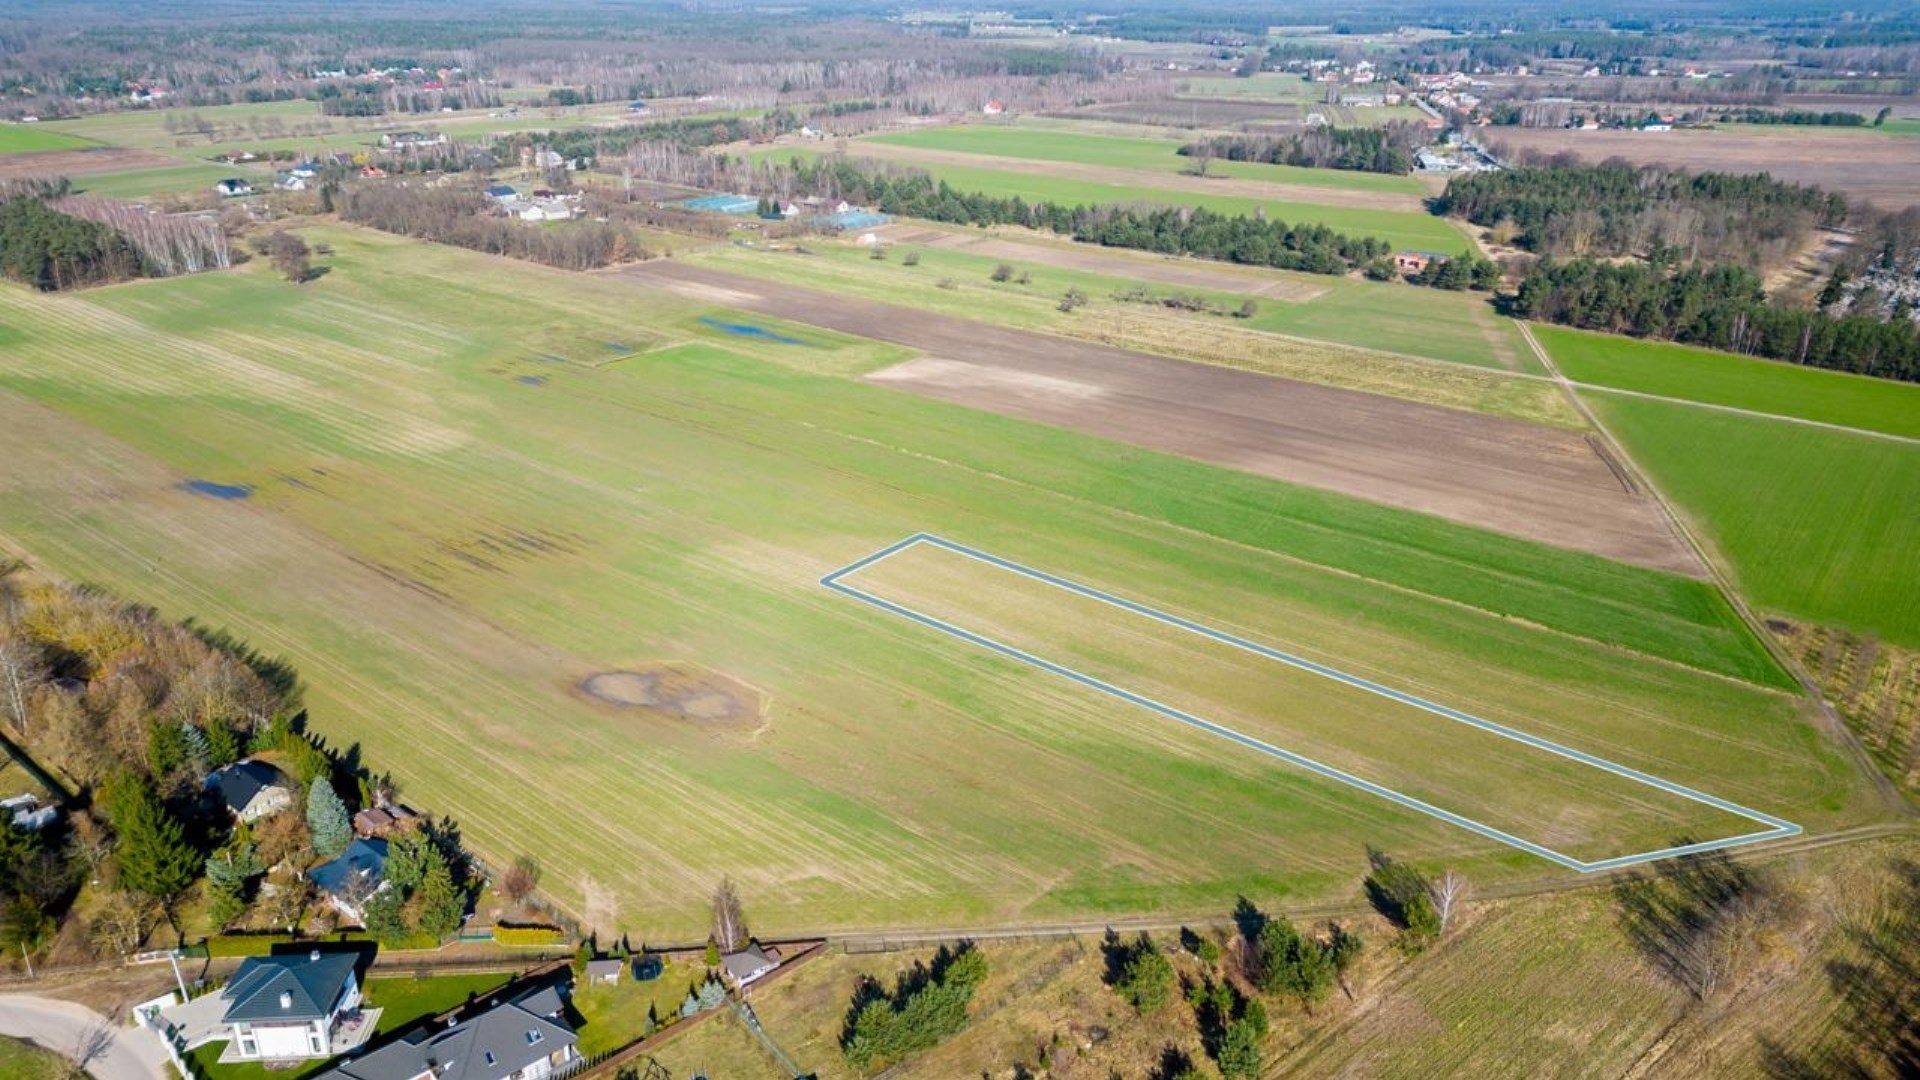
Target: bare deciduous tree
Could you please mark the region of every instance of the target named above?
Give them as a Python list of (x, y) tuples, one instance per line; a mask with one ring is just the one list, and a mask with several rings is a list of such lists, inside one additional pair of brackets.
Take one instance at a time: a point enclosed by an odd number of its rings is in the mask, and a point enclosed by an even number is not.
[(107, 895), (95, 911), (91, 925), (94, 943), (100, 950), (124, 957), (139, 947), (157, 921), (155, 905), (145, 897), (127, 890), (118, 890)]
[(712, 902), (712, 939), (724, 952), (733, 952), (743, 947), (749, 938), (743, 908), (737, 892), (730, 878), (725, 878), (715, 890)]
[(538, 862), (533, 856), (524, 854), (515, 859), (503, 876), (501, 886), (503, 894), (516, 904), (523, 902), (530, 896), (539, 883), (541, 870)]
[(0, 629), (0, 707), (17, 735), (26, 736), (30, 719), (29, 700), (33, 690), (45, 682), (48, 674), (45, 652), (37, 642), (23, 634)]
[(1457, 905), (1463, 903), (1471, 890), (1470, 884), (1465, 877), (1455, 870), (1449, 869), (1439, 878), (1431, 883), (1429, 889), (1443, 932), (1448, 928)]

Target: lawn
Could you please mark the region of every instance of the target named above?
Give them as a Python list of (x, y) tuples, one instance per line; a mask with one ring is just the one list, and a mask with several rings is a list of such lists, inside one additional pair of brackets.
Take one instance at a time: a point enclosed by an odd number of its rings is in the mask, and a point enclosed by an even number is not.
[(244, 178), (257, 185), (267, 185), (272, 177), (259, 169), (209, 164), (185, 164), (79, 176), (73, 178), (74, 188), (81, 193), (98, 196), (129, 199), (211, 190), (213, 184), (222, 179), (233, 177)]
[[(554, 897), (606, 931), (657, 941), (698, 938), (713, 884), (731, 874), (760, 934), (880, 925), (958, 925), (1223, 909), (1241, 892), (1266, 901), (1347, 900), (1366, 844), (1461, 863), (1489, 884), (1540, 880), (1559, 871), (1462, 831), (1161, 725), (1026, 669), (953, 650), (818, 585), (822, 573), (921, 528), (1273, 636), (1276, 644), (1560, 740), (1819, 829), (1862, 819), (1871, 793), (1803, 719), (1780, 674), (1716, 593), (1705, 585), (850, 380), (901, 350), (792, 326), (728, 333), (744, 316), (607, 275), (573, 275), (345, 228), (313, 229), (329, 273), (304, 287), (277, 280), (266, 266), (54, 297), (0, 288), (0, 456), (0, 541), (61, 573), (238, 635), (301, 670), (313, 729), (401, 780), (410, 803), (457, 820), (465, 839), (494, 864), (537, 852)], [(713, 673), (733, 690), (706, 719), (592, 703), (575, 689), (586, 674), (671, 663)], [(220, 501), (179, 489), (185, 478), (253, 486), (247, 500)]]
[(89, 140), (40, 126), (11, 123), (0, 123), (0, 154), (76, 149), (84, 148), (95, 144)]
[[(957, 189), (1006, 199), (1017, 196), (1030, 202), (1047, 201), (1068, 205), (1119, 205), (1138, 203), (1207, 208), (1223, 214), (1249, 216), (1264, 212), (1270, 220), (1319, 224), (1349, 235), (1381, 237), (1397, 249), (1457, 251), (1466, 247), (1466, 238), (1442, 219), (1411, 211), (1379, 210), (1118, 185), (942, 163), (926, 163), (918, 166)], [(755, 152), (755, 160), (785, 161), (796, 156), (815, 157), (823, 152), (806, 148), (784, 147)]]
[(505, 974), (477, 974), (422, 977), (373, 977), (368, 979), (365, 987), (366, 1007), (383, 1009), (376, 1031), (381, 1034), (401, 1030), (418, 1022), (444, 1013), (505, 985), (511, 978)]
[[(1178, 155), (1179, 141), (1069, 133), (1057, 130), (997, 124), (935, 126), (908, 132), (875, 136), (863, 141), (1009, 158), (1064, 162), (1174, 173), (1186, 171), (1193, 159)], [(1215, 161), (1209, 170), (1223, 175), (1288, 184), (1320, 186), (1418, 196), (1422, 190), (1417, 181), (1408, 176), (1244, 162)]]
[(0, 1036), (0, 1078), (7, 1080), (66, 1080), (71, 1071), (71, 1064), (59, 1055), (22, 1039)]
[(1920, 447), (1760, 418), (1695, 410), (1681, 405), (1591, 393), (1587, 397), (1630, 452), (1670, 497), (1695, 518), (1730, 564), (1743, 592), (1760, 608), (1883, 637), (1909, 647), (1920, 647), (1920, 495)]
[(705, 967), (675, 962), (667, 964), (658, 978), (642, 983), (625, 976), (616, 984), (577, 984), (572, 992), (572, 1004), (582, 1021), (579, 1027), (580, 1051), (589, 1057), (630, 1044), (651, 1031), (649, 1020), (666, 1021), (676, 1016), (688, 992), (707, 977)]
[(1533, 332), (1566, 375), (1577, 382), (1773, 414), (1920, 439), (1920, 385), (1830, 371), (1673, 344), (1538, 325)]

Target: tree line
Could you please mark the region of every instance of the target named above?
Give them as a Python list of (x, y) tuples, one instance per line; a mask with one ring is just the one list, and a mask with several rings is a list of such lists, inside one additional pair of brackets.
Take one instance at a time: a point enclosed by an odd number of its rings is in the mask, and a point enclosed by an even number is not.
[[(1220, 213), (1203, 208), (1065, 204), (961, 191), (921, 170), (892, 170), (835, 156), (810, 162), (796, 158), (790, 166), (793, 188), (839, 192), (850, 201), (877, 206), (883, 213), (968, 225), (1018, 225), (1068, 235), (1081, 242), (1324, 274), (1343, 274), (1390, 253), (1391, 245), (1379, 238), (1349, 236), (1320, 225)], [(767, 181), (777, 190), (781, 181)]]
[(561, 228), (535, 228), (518, 221), (493, 215), (485, 195), (472, 188), (427, 188), (388, 183), (360, 183), (343, 189), (334, 201), (341, 218), (379, 230), (488, 253), (523, 259), (563, 269), (587, 270), (646, 256), (645, 248), (625, 225), (584, 220), (574, 221)]
[(1562, 260), (1542, 259), (1522, 281), (1512, 305), (1517, 316), (1596, 330), (1688, 343), (1811, 366), (1910, 381), (1920, 381), (1920, 334), (1910, 317), (1886, 321), (1866, 315), (1838, 316), (1771, 303), (1765, 298), (1758, 275), (1741, 267), (1694, 264), (1675, 270), (1644, 263), (1615, 264), (1588, 259)]
[(1413, 168), (1413, 152), (1426, 137), (1421, 126), (1398, 121), (1381, 128), (1339, 128), (1324, 126), (1286, 137), (1219, 136), (1182, 145), (1177, 153), (1193, 159), (1201, 170), (1209, 160), (1274, 164), (1387, 174), (1405, 174)]
[(59, 212), (40, 199), (31, 197), (14, 197), (0, 204), (0, 276), (47, 292), (120, 282), (142, 276), (143, 260), (130, 240), (108, 225)]
[(1467, 174), (1453, 178), (1432, 206), (1436, 213), (1463, 217), (1532, 252), (1565, 257), (1643, 256), (1656, 262), (1706, 260), (1755, 265), (1798, 248), (1812, 229), (1845, 223), (1850, 210), (1843, 196), (1814, 187), (1784, 183), (1766, 176), (1644, 168), (1611, 160), (1599, 165), (1559, 165)]

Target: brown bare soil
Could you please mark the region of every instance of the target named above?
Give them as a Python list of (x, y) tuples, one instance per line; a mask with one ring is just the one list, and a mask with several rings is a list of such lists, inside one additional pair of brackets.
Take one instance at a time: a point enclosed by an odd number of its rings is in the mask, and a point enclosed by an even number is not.
[(961, 250), (966, 253), (1188, 288), (1196, 288), (1303, 303), (1324, 294), (1327, 289), (1308, 283), (1254, 270), (1236, 271), (1210, 268), (1177, 258), (1081, 245), (1069, 246), (1040, 239), (1009, 239), (990, 232), (949, 230), (919, 224), (887, 227), (880, 232), (887, 241)]
[(1227, 177), (1198, 177), (1185, 174), (1077, 163), (1034, 160), (864, 141), (857, 147), (858, 156), (910, 163), (951, 165), (1057, 178), (1097, 184), (1114, 184), (1168, 191), (1416, 213), (1423, 211), (1422, 198), (1413, 195), (1357, 190), (1328, 185), (1307, 185)]
[(593, 673), (580, 681), (578, 689), (594, 701), (622, 708), (644, 709), (672, 717), (706, 723), (758, 722), (764, 707), (759, 693), (745, 684), (717, 672), (689, 664), (653, 664), (631, 669)]
[(1660, 164), (1698, 171), (1765, 172), (1780, 180), (1816, 185), (1893, 210), (1920, 205), (1920, 140), (1847, 129), (1795, 128), (1791, 130), (1742, 129), (1678, 130), (1669, 132), (1504, 128), (1489, 139), (1512, 148), (1554, 152), (1571, 151), (1592, 163), (1618, 156), (1636, 164)]
[(873, 380), (923, 395), (1072, 429), (1658, 569), (1699, 575), (1699, 566), (1645, 495), (1628, 491), (1578, 432), (1154, 356), (669, 262), (655, 262), (622, 272), (633, 281), (703, 298), (722, 288), (743, 309), (916, 348), (928, 356), (873, 374)]
[(47, 176), (77, 176), (158, 167), (171, 167), (192, 163), (146, 151), (112, 147), (40, 151), (0, 155), (0, 179), (10, 179)]

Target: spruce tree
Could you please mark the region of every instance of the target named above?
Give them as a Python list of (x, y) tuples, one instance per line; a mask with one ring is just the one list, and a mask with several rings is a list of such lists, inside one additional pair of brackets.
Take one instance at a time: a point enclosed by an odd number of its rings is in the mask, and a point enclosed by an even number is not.
[(117, 852), (122, 885), (164, 905), (172, 903), (193, 884), (201, 868), (201, 859), (185, 838), (181, 823), (166, 811), (149, 782), (133, 775), (124, 775), (111, 783), (107, 796), (108, 816), (118, 837)]
[(312, 848), (318, 857), (329, 860), (339, 856), (351, 842), (351, 827), (346, 808), (329, 781), (322, 776), (315, 778), (309, 787), (306, 811)]
[(442, 940), (459, 930), (465, 907), (464, 898), (455, 885), (446, 860), (433, 848), (435, 857), (430, 861), (418, 890), (420, 901), (416, 930)]

